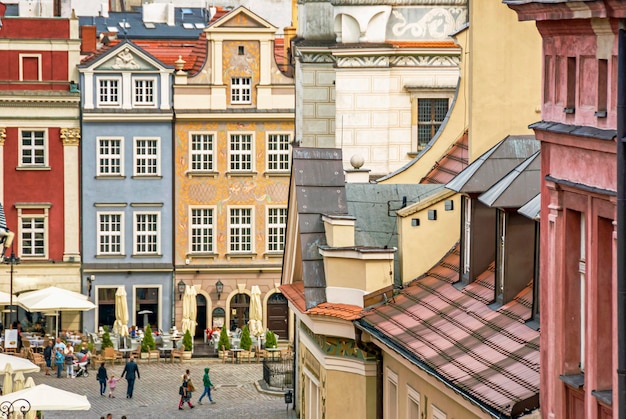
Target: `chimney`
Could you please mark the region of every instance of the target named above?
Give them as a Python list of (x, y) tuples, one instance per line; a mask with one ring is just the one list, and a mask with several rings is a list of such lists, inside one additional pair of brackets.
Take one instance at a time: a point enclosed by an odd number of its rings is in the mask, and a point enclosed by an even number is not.
[(174, 4), (170, 3), (167, 6), (167, 25), (170, 26), (174, 26), (175, 24), (175, 9)]
[(80, 27), (81, 35), (81, 54), (87, 54), (91, 53), (96, 52), (97, 49), (96, 44), (97, 46), (96, 26), (88, 25), (84, 25)]

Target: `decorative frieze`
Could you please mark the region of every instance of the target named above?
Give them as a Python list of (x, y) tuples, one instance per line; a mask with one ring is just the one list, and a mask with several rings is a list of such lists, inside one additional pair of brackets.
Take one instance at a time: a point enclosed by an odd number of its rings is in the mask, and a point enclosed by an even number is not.
[(387, 39), (392, 39), (405, 40), (409, 39), (420, 40), (442, 40), (449, 39), (450, 34), (454, 32), (467, 23), (467, 7), (436, 7), (434, 8), (394, 8), (389, 19), (387, 26)]
[(389, 67), (389, 57), (385, 56), (360, 56), (358, 57), (339, 57), (337, 60), (337, 66), (341, 68), (360, 67)]
[(438, 56), (432, 55), (428, 56), (424, 56), (394, 56), (390, 58), (390, 62), (391, 66), (400, 67), (423, 66), (431, 66), (435, 67), (440, 66), (460, 66), (460, 56)]
[(336, 61), (335, 57), (330, 54), (326, 54), (320, 53), (311, 54), (301, 53), (300, 60), (304, 63), (330, 63), (332, 64)]
[(64, 146), (77, 146), (79, 145), (81, 133), (79, 128), (61, 128), (60, 133), (60, 137)]
[(301, 62), (306, 63), (324, 64), (327, 63), (336, 63), (338, 68), (375, 68), (398, 67), (416, 67), (420, 66), (441, 67), (460, 66), (460, 56), (424, 55), (406, 55), (402, 56), (390, 55), (352, 56), (343, 56), (337, 57), (330, 54), (309, 54), (300, 52)]
[(463, 5), (467, 5), (468, 0), (298, 0), (297, 4), (318, 3), (329, 3), (335, 6), (362, 6), (379, 5), (402, 6), (442, 6)]

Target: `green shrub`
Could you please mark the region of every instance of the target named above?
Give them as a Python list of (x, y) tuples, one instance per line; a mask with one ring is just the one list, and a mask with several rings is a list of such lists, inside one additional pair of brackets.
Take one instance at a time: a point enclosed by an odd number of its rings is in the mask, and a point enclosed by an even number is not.
[(150, 325), (145, 326), (144, 335), (141, 345), (141, 351), (144, 352), (149, 352), (150, 350), (154, 350), (156, 349), (156, 345), (152, 332)]
[(265, 343), (265, 347), (268, 348), (276, 348), (277, 346), (277, 341), (276, 336), (272, 331), (268, 330), (266, 333)]
[(114, 347), (113, 343), (111, 339), (109, 331), (108, 326), (104, 326), (104, 332), (102, 336), (102, 341), (101, 350), (103, 350), (108, 347)]
[(220, 334), (220, 337), (218, 343), (218, 350), (222, 351), (222, 347), (224, 347), (225, 351), (230, 349), (230, 345), (226, 328), (222, 327)]
[(245, 325), (242, 331), (242, 334), (240, 342), (240, 347), (245, 350), (250, 350), (250, 349), (252, 345), (252, 341), (249, 329), (247, 325)]
[(189, 330), (186, 330), (184, 335), (183, 338), (182, 343), (185, 351), (192, 351), (193, 345), (193, 340), (191, 334)]

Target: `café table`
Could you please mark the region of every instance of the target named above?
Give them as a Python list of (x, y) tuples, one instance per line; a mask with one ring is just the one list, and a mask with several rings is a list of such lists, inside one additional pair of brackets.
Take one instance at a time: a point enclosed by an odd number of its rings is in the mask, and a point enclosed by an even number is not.
[(122, 353), (124, 359), (125, 359), (129, 358), (130, 354), (130, 353), (134, 351), (134, 349), (130, 348), (120, 348), (122, 349), (118, 349), (118, 352)]
[(28, 339), (32, 348), (36, 350), (41, 348), (43, 344), (44, 340), (42, 339), (34, 338), (30, 338)]
[(234, 358), (236, 363), (240, 363), (240, 361), (239, 354), (244, 350), (240, 348), (234, 348), (230, 350), (233, 352)]

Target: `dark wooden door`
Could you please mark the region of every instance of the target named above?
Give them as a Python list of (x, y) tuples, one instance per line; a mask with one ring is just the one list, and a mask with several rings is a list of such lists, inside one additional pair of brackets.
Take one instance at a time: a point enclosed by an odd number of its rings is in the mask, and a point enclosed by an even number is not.
[(279, 335), (279, 339), (288, 339), (289, 320), (288, 311), (288, 304), (287, 300), (282, 293), (275, 293), (268, 299), (267, 308), (267, 313), (268, 329)]
[(207, 303), (206, 298), (202, 295), (198, 294), (196, 297), (197, 311), (196, 321), (197, 323), (195, 331), (195, 338), (204, 339), (204, 333), (207, 327), (207, 320), (206, 322), (207, 314)]

